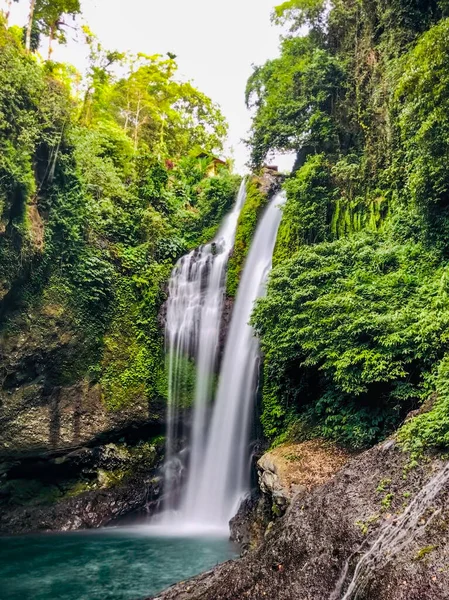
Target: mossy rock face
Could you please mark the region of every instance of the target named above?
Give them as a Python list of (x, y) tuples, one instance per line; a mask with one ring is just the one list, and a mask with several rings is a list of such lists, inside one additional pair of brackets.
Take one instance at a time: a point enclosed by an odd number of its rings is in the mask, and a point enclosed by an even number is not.
[(121, 484), (128, 474), (128, 472), (123, 470), (107, 471), (100, 469), (98, 472), (98, 486), (101, 488), (110, 488)]
[(56, 502), (61, 495), (61, 491), (57, 486), (51, 485), (47, 485), (37, 480), (9, 480), (0, 487), (0, 499), (6, 500), (8, 504), (18, 506), (31, 506), (50, 505)]
[(247, 198), (239, 216), (233, 252), (229, 261), (227, 275), (227, 295), (232, 298), (236, 295), (246, 258), (260, 218), (266, 206), (273, 195), (279, 189), (282, 177), (274, 172), (267, 170), (262, 172), (259, 176), (252, 176), (247, 183)]
[[(0, 455), (7, 456), (28, 452), (54, 451), (87, 443), (99, 434), (131, 425), (150, 422), (162, 423), (165, 418), (165, 404), (162, 378), (163, 356), (161, 332), (157, 319), (159, 300), (155, 295), (151, 339), (137, 342), (138, 332), (118, 317), (125, 313), (128, 300), (128, 318), (137, 320), (136, 298), (125, 294), (107, 340), (117, 342), (117, 346), (107, 344), (104, 352), (95, 347), (94, 340), (87, 337), (86, 328), (80, 321), (75, 309), (67, 300), (68, 291), (60, 279), (52, 278), (40, 297), (33, 297), (25, 308), (11, 315), (0, 328), (0, 371), (4, 374), (0, 391), (0, 425), (2, 432), (0, 443)], [(155, 281), (156, 288), (168, 272), (166, 268), (161, 271)], [(98, 369), (102, 370), (103, 376), (98, 378)], [(147, 373), (157, 372), (153, 379)], [(148, 350), (151, 341), (154, 352)], [(103, 353), (103, 365), (98, 365)], [(161, 392), (155, 391), (158, 384)]]
[(145, 442), (127, 443), (126, 436), (121, 441), (91, 448), (83, 448), (57, 456), (26, 457), (20, 460), (0, 464), (0, 533), (23, 533), (45, 529), (52, 530), (103, 526), (115, 518), (145, 507), (153, 498), (155, 507), (161, 490), (160, 464), (164, 447), (164, 438), (157, 437)]

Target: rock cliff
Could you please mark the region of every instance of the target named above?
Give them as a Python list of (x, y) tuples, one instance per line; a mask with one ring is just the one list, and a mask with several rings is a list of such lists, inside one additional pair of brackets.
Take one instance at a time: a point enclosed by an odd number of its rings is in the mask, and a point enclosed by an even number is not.
[[(157, 600), (259, 600), (266, 598), (273, 600), (338, 600), (342, 598), (361, 556), (372, 547), (388, 526), (394, 532), (395, 525), (423, 488), (446, 464), (439, 458), (434, 456), (416, 466), (392, 439), (353, 458), (328, 481), (298, 490), (284, 516), (274, 523), (260, 547), (238, 560), (228, 562), (190, 581), (180, 583), (159, 596)], [(449, 507), (448, 503), (449, 487), (447, 477), (439, 483), (432, 500), (420, 504), (415, 510), (416, 524), (402, 537), (393, 536), (381, 545), (366, 574), (363, 587), (355, 597), (359, 600), (441, 600), (449, 598)], [(265, 487), (270, 478), (262, 475)]]

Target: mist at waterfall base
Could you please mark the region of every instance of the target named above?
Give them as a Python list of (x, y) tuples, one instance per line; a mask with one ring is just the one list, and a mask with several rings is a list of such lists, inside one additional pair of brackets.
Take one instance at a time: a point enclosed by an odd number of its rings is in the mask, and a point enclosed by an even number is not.
[[(164, 512), (155, 519), (152, 526), (162, 535), (208, 533), (229, 535), (229, 522), (249, 488), (249, 432), (256, 391), (259, 362), (259, 345), (249, 322), (255, 301), (265, 293), (267, 277), (271, 268), (273, 251), (282, 214), (280, 208), (285, 201), (284, 193), (278, 194), (269, 204), (259, 223), (243, 270), (225, 346), (216, 393), (214, 394), (214, 380), (218, 351), (226, 283), (226, 265), (233, 246), (239, 213), (245, 201), (245, 184), (243, 183), (234, 209), (225, 222), (214, 243), (205, 246), (181, 259), (174, 270), (170, 281), (166, 331), (169, 371), (168, 431), (165, 470), (165, 493)], [(187, 360), (195, 365), (195, 384), (193, 418), (188, 445), (190, 449), (189, 463), (185, 466), (180, 448), (186, 437), (182, 419), (188, 379), (186, 371)], [(212, 415), (208, 420), (208, 412), (212, 403)]]
[(136, 529), (116, 529), (5, 538), (0, 539), (0, 598), (10, 600), (140, 600), (158, 593), (170, 585), (208, 570), (217, 564), (236, 556), (236, 548), (227, 540), (210, 538), (168, 539), (139, 535)]

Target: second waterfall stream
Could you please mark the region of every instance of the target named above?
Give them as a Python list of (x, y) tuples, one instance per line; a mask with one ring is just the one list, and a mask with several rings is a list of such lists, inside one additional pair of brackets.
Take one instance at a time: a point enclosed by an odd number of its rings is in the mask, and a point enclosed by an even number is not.
[[(233, 310), (217, 384), (216, 373), (226, 285), (227, 262), (233, 247), (239, 215), (246, 199), (245, 182), (242, 183), (234, 208), (226, 218), (215, 240), (182, 258), (173, 271), (169, 286), (166, 332), (169, 386), (166, 456), (164, 472), (164, 510), (160, 519), (160, 526), (176, 534), (211, 532), (225, 534), (229, 533), (229, 522), (249, 488), (249, 433), (256, 392), (259, 367), (259, 344), (249, 323), (255, 301), (265, 294), (267, 278), (272, 265), (272, 257), (285, 199), (283, 191), (276, 195), (270, 202), (260, 220), (245, 264)], [(188, 427), (183, 426), (183, 416), (188, 415), (185, 404), (189, 394), (194, 396), (193, 415)], [(181, 448), (186, 443), (188, 452), (188, 461), (183, 458)]]

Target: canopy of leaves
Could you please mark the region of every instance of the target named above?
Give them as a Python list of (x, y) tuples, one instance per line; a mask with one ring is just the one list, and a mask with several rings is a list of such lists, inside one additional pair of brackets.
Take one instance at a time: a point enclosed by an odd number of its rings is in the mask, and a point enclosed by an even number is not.
[[(165, 284), (175, 260), (214, 231), (233, 201), (239, 182), (225, 161), (213, 174), (210, 169), (216, 158), (211, 152), (221, 149), (227, 126), (221, 113), (211, 100), (190, 84), (177, 81), (174, 57), (149, 56), (127, 57), (124, 53), (104, 50), (90, 30), (84, 29), (90, 48), (90, 66), (83, 99), (76, 92), (80, 82), (72, 68), (51, 62), (43, 63), (23, 49), (21, 31), (0, 25), (0, 326), (2, 330), (19, 328), (20, 319), (32, 317), (44, 333), (50, 326), (44, 310), (58, 311), (61, 339), (70, 338), (68, 349), (60, 352), (60, 360), (47, 366), (52, 385), (68, 385), (84, 378), (101, 386), (106, 404), (112, 411), (133, 403), (147, 404), (152, 415), (161, 412), (165, 395), (163, 339), (158, 314), (164, 300)], [(42, 2), (36, 5), (36, 17), (48, 26), (62, 27), (61, 15), (78, 11), (78, 2)]]
[(325, 0), (288, 0), (275, 7), (274, 16), (274, 20), (278, 23), (289, 23), (291, 31), (296, 31), (302, 27), (307, 26), (318, 29), (324, 25), (324, 19), (326, 4)]
[(160, 56), (147, 56), (141, 55), (131, 63), (131, 72), (129, 76), (112, 84), (108, 94), (110, 108), (106, 109), (133, 139), (136, 149), (139, 143), (156, 151), (161, 155), (167, 154), (173, 157), (184, 155), (195, 146), (200, 146), (209, 152), (220, 151), (227, 129), (225, 121), (219, 110), (210, 99), (196, 89), (189, 83), (178, 83), (175, 78), (177, 67), (174, 59)]
[(423, 400), (436, 393), (434, 408), (408, 424), (401, 435), (411, 449), (416, 438), (416, 447), (448, 447), (449, 422), (446, 392), (449, 312), (447, 278), (449, 187), (449, 98), (448, 63), (449, 33), (446, 2), (413, 0), (330, 2), (291, 0), (277, 7), (274, 18), (291, 27), (290, 35), (282, 42), (281, 57), (255, 69), (248, 83), (248, 100), (255, 110), (251, 142), (253, 163), (260, 164), (272, 151), (296, 151), (297, 157), (294, 172), (284, 185), (287, 195), (267, 297), (258, 303), (253, 318), (265, 355), (261, 418), (267, 438), (277, 439), (290, 435), (322, 435), (356, 448), (368, 446), (392, 431)]
[(54, 39), (57, 38), (59, 42), (66, 43), (65, 33), (63, 28), (68, 25), (66, 19), (71, 16), (72, 18), (81, 12), (80, 0), (36, 0), (34, 16), (35, 22), (41, 33)]
[(336, 94), (341, 87), (344, 79), (344, 69), (338, 60), (333, 57), (325, 50), (316, 47), (309, 37), (288, 38), (283, 41), (281, 57), (255, 69), (247, 84), (246, 97), (248, 106), (257, 109), (253, 123), (251, 143), (253, 163), (257, 166), (261, 164), (269, 152), (298, 150), (305, 147), (316, 149), (326, 146), (338, 147), (338, 131), (334, 118), (334, 106)]

